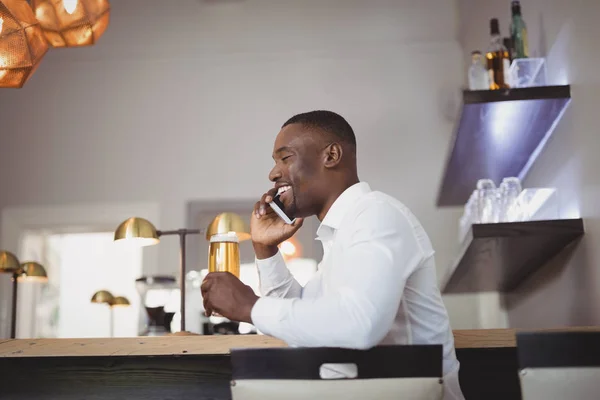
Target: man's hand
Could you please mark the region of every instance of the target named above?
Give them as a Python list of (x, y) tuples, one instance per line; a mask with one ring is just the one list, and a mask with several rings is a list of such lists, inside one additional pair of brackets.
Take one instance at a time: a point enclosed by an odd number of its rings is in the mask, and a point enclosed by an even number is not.
[(208, 274), (202, 283), (201, 290), (203, 297), (203, 301), (206, 315), (209, 316), (214, 312), (233, 321), (252, 323), (251, 318), (251, 311), (258, 298), (255, 294), (252, 288), (242, 283), (239, 279), (229, 272), (213, 272)]
[(303, 222), (302, 218), (297, 218), (292, 225), (286, 224), (274, 211), (268, 203), (272, 201), (278, 189), (273, 188), (263, 195), (260, 201), (256, 203), (251, 218), (250, 229), (255, 252), (258, 259), (263, 259), (271, 257), (277, 253), (279, 244), (293, 236), (301, 227)]

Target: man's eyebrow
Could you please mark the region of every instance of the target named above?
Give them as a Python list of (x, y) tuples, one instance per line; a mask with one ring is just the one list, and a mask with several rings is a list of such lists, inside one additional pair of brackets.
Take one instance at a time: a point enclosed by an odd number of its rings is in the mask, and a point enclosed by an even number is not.
[(283, 152), (290, 151), (294, 150), (290, 147), (288, 146), (283, 146), (274, 151), (274, 156), (279, 154)]

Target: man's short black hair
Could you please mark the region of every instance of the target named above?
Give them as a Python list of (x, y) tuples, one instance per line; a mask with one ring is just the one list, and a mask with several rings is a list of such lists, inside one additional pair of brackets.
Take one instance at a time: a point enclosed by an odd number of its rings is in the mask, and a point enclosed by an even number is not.
[(298, 114), (286, 121), (282, 127), (286, 127), (287, 125), (299, 123), (307, 127), (321, 130), (332, 135), (341, 142), (354, 146), (356, 146), (356, 138), (353, 130), (349, 123), (341, 116), (333, 112), (324, 110), (317, 110), (314, 111)]

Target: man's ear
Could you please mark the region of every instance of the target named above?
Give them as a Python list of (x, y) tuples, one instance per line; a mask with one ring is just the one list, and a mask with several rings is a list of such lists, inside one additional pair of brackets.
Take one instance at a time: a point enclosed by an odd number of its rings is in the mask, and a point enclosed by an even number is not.
[(343, 150), (340, 144), (334, 142), (328, 146), (325, 150), (324, 157), (324, 166), (327, 168), (332, 168), (336, 166), (341, 162), (343, 154)]

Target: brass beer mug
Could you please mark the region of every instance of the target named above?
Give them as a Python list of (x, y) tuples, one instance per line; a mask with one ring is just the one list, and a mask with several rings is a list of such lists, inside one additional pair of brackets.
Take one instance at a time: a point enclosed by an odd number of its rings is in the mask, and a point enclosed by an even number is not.
[(225, 234), (216, 234), (212, 236), (211, 235), (208, 256), (208, 269), (209, 273), (214, 272), (229, 272), (238, 278), (240, 275), (240, 262), (239, 241), (238, 236), (233, 232)]

